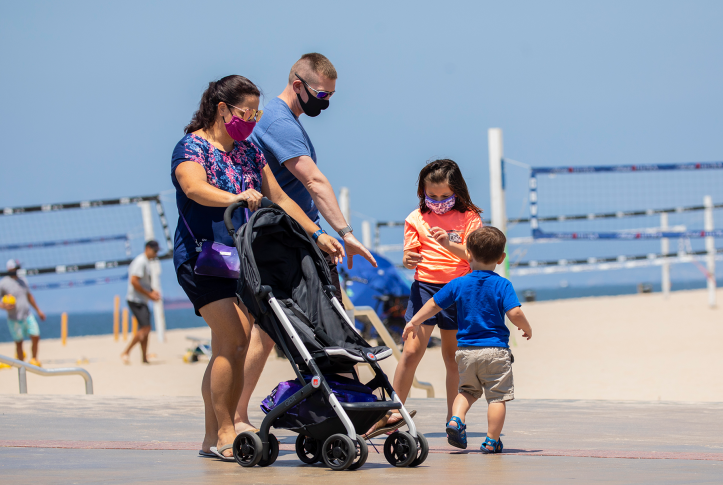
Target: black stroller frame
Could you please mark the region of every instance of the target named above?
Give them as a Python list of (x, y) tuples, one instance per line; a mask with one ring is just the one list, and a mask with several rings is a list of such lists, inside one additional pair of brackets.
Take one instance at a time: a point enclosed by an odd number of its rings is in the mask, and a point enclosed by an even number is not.
[[(367, 346), (365, 351), (360, 348), (331, 347), (325, 356), (337, 356), (347, 362), (351, 373), (358, 382), (358, 377), (353, 367), (356, 363), (369, 363), (375, 377), (365, 385), (373, 389), (381, 389), (382, 401), (341, 403), (334, 394), (322, 372), (324, 365), (320, 366), (285, 313), (271, 286), (260, 284), (253, 292), (257, 304), (256, 311), (269, 316), (265, 320), (271, 328), (275, 342), (280, 346), (293, 369), (302, 388), (269, 411), (266, 415), (257, 433), (249, 431), (238, 434), (233, 444), (234, 458), (243, 467), (268, 466), (274, 463), (279, 453), (279, 442), (270, 431), (271, 426), (290, 409), (319, 392), (339, 419), (329, 419), (323, 423), (291, 429), (299, 434), (296, 441), (296, 453), (304, 463), (311, 464), (322, 461), (333, 470), (357, 469), (365, 463), (368, 453), (367, 443), (360, 435), (391, 410), (399, 410), (409, 431), (395, 431), (384, 442), (384, 455), (389, 463), (398, 467), (412, 467), (420, 465), (427, 457), (428, 445), (424, 436), (418, 432), (414, 422), (379, 365), (378, 360), (391, 355), (391, 350), (385, 347), (372, 347), (359, 336), (357, 341)], [(225, 209), (224, 222), (241, 255), (242, 251), (251, 247), (242, 249), (243, 231), (266, 212), (274, 211), (273, 215), (285, 217), (298, 228), (321, 257), (319, 250), (300, 226), (279, 207), (264, 198), (261, 207), (243, 227), (235, 232), (231, 218), (235, 210), (247, 206), (246, 201), (239, 201)], [(334, 295), (334, 288), (328, 275), (322, 290), (335, 311), (352, 331), (354, 336), (359, 335), (353, 323)], [(300, 359), (311, 376), (310, 380), (303, 378)], [(293, 349), (289, 348), (284, 334), (290, 339)], [(269, 317), (270, 310), (276, 318)], [(295, 360), (293, 350), (298, 353)]]

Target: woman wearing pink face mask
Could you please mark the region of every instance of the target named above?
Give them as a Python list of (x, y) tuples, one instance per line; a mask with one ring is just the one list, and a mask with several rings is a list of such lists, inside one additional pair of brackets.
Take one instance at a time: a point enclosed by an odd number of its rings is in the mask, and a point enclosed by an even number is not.
[[(189, 297), (197, 314), (203, 318), (212, 330), (212, 357), (203, 378), (202, 393), (204, 399), (206, 432), (199, 454), (234, 461), (231, 447), (236, 435), (234, 427), (234, 414), (243, 386), (244, 362), (254, 322), (243, 304), (236, 297), (237, 279), (196, 274), (194, 270), (202, 241), (213, 241), (230, 246), (234, 245), (224, 226), (223, 215), (226, 207), (239, 200), (247, 200), (250, 212), (258, 209), (262, 197), (266, 197), (280, 206), (311, 235), (320, 230), (278, 185), (261, 152), (247, 139), (262, 114), (258, 109), (260, 92), (252, 82), (242, 76), (232, 75), (210, 83), (201, 100), (198, 110), (185, 130), (186, 134), (176, 146), (172, 156), (172, 181), (176, 189), (176, 199), (180, 216), (175, 235), (174, 262), (179, 283)], [(339, 262), (344, 255), (342, 246), (333, 238), (325, 234), (317, 235), (317, 245)], [(244, 210), (234, 212), (234, 224), (237, 229), (247, 220)]]

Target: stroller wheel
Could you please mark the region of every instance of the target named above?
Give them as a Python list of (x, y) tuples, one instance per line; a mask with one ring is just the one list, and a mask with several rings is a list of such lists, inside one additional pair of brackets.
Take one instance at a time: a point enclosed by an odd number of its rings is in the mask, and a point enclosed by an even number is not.
[(269, 452), (267, 460), (261, 459), (258, 464), (260, 467), (264, 467), (272, 465), (278, 457), (280, 448), (278, 439), (273, 434), (269, 434)]
[(297, 455), (301, 461), (307, 464), (313, 464), (318, 462), (321, 460), (322, 442), (313, 438), (299, 434), (297, 437), (295, 447)]
[(355, 470), (361, 467), (366, 462), (368, 455), (368, 446), (364, 438), (357, 434), (357, 457), (355, 461), (348, 467), (348, 470)]
[(418, 432), (417, 435), (418, 453), (416, 458), (412, 462), (409, 466), (411, 467), (415, 467), (423, 463), (426, 459), (428, 455), (429, 449), (428, 443), (424, 435)]
[(334, 434), (325, 441), (322, 448), (322, 458), (325, 464), (333, 470), (340, 471), (349, 468), (356, 458), (357, 454), (357, 450), (355, 444), (347, 435), (341, 434)]
[(246, 467), (252, 467), (258, 464), (262, 457), (262, 451), (263, 445), (259, 436), (252, 432), (247, 431), (238, 435), (234, 441), (233, 446), (234, 457), (239, 465)]
[(418, 449), (416, 441), (408, 432), (398, 431), (390, 435), (386, 440), (384, 444), (384, 453), (385, 457), (390, 464), (397, 467), (408, 467), (417, 457), (417, 453)]

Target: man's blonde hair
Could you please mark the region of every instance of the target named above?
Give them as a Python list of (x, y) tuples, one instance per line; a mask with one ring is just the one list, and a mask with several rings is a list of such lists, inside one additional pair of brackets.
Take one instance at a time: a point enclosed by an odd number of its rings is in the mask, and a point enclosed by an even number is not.
[[(298, 79), (296, 73), (308, 82), (313, 82), (319, 80), (315, 78), (321, 75), (331, 80), (337, 80), (337, 72), (332, 63), (324, 55), (317, 53), (307, 53), (302, 56), (291, 68), (289, 76), (289, 84)], [(307, 80), (307, 77), (312, 78)]]

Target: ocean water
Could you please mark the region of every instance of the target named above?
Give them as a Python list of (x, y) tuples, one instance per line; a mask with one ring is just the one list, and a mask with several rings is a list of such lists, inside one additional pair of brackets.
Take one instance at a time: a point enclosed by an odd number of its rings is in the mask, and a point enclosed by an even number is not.
[[(113, 334), (113, 312), (90, 312), (88, 313), (68, 313), (68, 337), (74, 337), (79, 336)], [(183, 308), (179, 309), (166, 309), (166, 329), (192, 328), (206, 326), (204, 320), (200, 317), (196, 316), (192, 308)], [(44, 322), (37, 318), (40, 329), (41, 338), (60, 338), (60, 322), (61, 318), (60, 314), (48, 315)], [(6, 318), (1, 318), (0, 323), (0, 342), (8, 342), (12, 341), (6, 322)], [(131, 325), (129, 316), (129, 333)]]
[[(527, 290), (533, 290), (537, 301), (555, 300), (576, 298), (635, 294), (638, 290), (636, 284), (620, 284), (616, 285), (592, 286), (574, 286), (546, 288), (516, 288), (519, 300), (524, 303), (524, 295)], [(77, 312), (68, 314), (68, 337), (93, 335), (113, 334), (113, 316), (112, 312)], [(192, 308), (166, 308), (166, 329), (173, 329), (202, 327), (206, 325), (202, 318), (196, 316)], [(38, 320), (42, 338), (60, 338), (60, 314), (48, 315), (45, 322)], [(677, 282), (673, 281), (673, 290), (688, 290), (705, 288), (705, 281), (697, 281)], [(3, 316), (0, 320), (0, 342), (8, 342), (12, 340), (6, 324), (6, 320)], [(661, 292), (660, 283), (652, 283), (653, 292)], [(719, 287), (723, 287), (723, 278), (717, 282)]]

